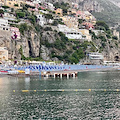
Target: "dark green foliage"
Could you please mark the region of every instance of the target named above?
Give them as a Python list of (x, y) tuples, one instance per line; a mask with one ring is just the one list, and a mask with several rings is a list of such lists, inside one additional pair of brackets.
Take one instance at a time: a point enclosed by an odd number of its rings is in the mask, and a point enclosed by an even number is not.
[(23, 12), (16, 12), (16, 17), (19, 18), (24, 18), (25, 17), (25, 13)]
[(118, 37), (116, 36), (112, 36), (113, 41), (114, 40), (118, 40)]
[(103, 42), (102, 41), (101, 45), (103, 48), (107, 45)]
[(54, 47), (57, 49), (62, 50), (66, 49), (66, 47), (64, 43), (58, 39), (54, 42)]
[(106, 36), (100, 36), (99, 38), (104, 42), (106, 42), (107, 41), (105, 37)]
[(90, 30), (89, 29), (89, 33), (92, 35), (92, 39), (98, 39), (98, 38), (95, 34), (95, 33)]
[(66, 37), (64, 33), (60, 32), (58, 33), (61, 38), (61, 39), (64, 43), (68, 42), (68, 38)]
[(47, 31), (52, 31), (52, 28), (50, 27), (45, 27), (44, 30)]
[(101, 27), (102, 29), (102, 27), (105, 28), (106, 31), (109, 30), (109, 26), (103, 21), (98, 21), (97, 20), (96, 25)]
[(36, 7), (32, 6), (31, 6), (27, 4), (25, 4), (26, 9), (27, 8), (31, 8), (34, 9)]
[(11, 8), (11, 12), (14, 12), (14, 8)]
[(45, 18), (48, 19), (53, 19), (53, 18), (52, 14), (45, 14)]
[(2, 6), (2, 8), (6, 9), (10, 7), (8, 6)]
[(53, 23), (52, 24), (53, 26), (57, 26), (59, 24), (65, 25), (64, 24), (62, 21), (62, 19), (55, 19)]
[(28, 16), (29, 21), (30, 21), (34, 26), (37, 20), (36, 16), (34, 15), (30, 15), (32, 16)]
[(111, 37), (108, 33), (106, 36), (109, 40)]
[(22, 24), (21, 23), (19, 27), (20, 33), (24, 35), (24, 31), (27, 31), (28, 29), (28, 27), (26, 23)]
[(14, 4), (14, 6), (18, 7), (18, 4)]
[(55, 8), (61, 8), (63, 11), (63, 15), (66, 15), (67, 13), (68, 8), (70, 7), (68, 3), (60, 2), (62, 3), (55, 2), (57, 3), (54, 3)]
[(78, 19), (79, 24), (83, 23), (85, 20), (83, 19)]
[(73, 63), (78, 63), (81, 58), (82, 60), (85, 56), (84, 52), (82, 48), (80, 48), (74, 52), (70, 58), (70, 62)]
[(0, 10), (0, 14), (4, 14), (4, 12), (1, 8)]

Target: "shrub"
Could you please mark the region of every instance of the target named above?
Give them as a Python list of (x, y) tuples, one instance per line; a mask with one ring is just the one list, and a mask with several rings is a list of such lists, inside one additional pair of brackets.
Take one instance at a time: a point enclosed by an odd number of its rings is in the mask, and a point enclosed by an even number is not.
[(20, 33), (24, 35), (24, 31), (27, 31), (28, 29), (28, 27), (26, 23), (22, 24), (21, 23), (19, 27)]
[(113, 41), (114, 40), (118, 40), (118, 37), (116, 36), (112, 36)]
[(17, 12), (16, 15), (17, 18), (24, 18), (25, 17), (25, 13), (23, 12)]
[(52, 31), (52, 28), (50, 27), (45, 27), (44, 30), (47, 31)]

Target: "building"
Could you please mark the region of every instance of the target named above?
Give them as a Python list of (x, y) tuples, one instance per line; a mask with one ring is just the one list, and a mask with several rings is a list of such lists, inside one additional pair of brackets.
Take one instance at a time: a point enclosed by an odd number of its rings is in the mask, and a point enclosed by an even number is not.
[(46, 9), (50, 9), (50, 10), (54, 11), (55, 8), (52, 3), (46, 2), (45, 1), (44, 6)]
[(2, 18), (0, 18), (0, 30), (9, 31), (10, 29), (8, 22), (9, 21)]
[(104, 57), (101, 53), (95, 52), (90, 53), (88, 54), (90, 62), (94, 64), (102, 64), (104, 59)]
[(59, 8), (55, 10), (55, 13), (61, 16), (63, 16), (63, 10)]
[(3, 61), (8, 60), (8, 51), (6, 47), (0, 47), (0, 61)]
[(11, 21), (15, 21), (16, 19), (16, 18), (13, 14), (9, 13), (7, 13), (5, 12), (3, 16), (3, 18), (9, 21), (10, 20)]
[(72, 16), (63, 16), (65, 17), (61, 17), (63, 21), (66, 25), (67, 27), (71, 28), (78, 29), (78, 19)]
[(90, 33), (89, 35), (89, 30), (87, 29), (79, 29), (80, 32), (85, 36), (86, 36), (86, 40), (91, 41), (92, 39)]
[(38, 14), (37, 16), (36, 14), (38, 22), (40, 26), (44, 26), (47, 22), (45, 16), (42, 14)]
[(92, 23), (88, 22), (85, 22), (81, 24), (85, 27), (85, 28), (90, 30), (94, 29), (94, 25)]
[(0, 0), (0, 6), (4, 6), (4, 0)]
[(70, 39), (86, 39), (86, 36), (85, 36), (79, 31), (73, 28), (70, 28), (65, 25), (60, 25), (59, 23), (58, 27), (59, 31), (64, 33), (66, 37), (68, 37)]
[(119, 41), (120, 37), (120, 36), (118, 31), (114, 30), (113, 29), (113, 34), (115, 37), (116, 35)]
[(22, 8), (22, 4), (25, 4), (25, 0), (5, 0), (5, 5), (10, 7), (11, 8), (18, 9)]
[(14, 39), (20, 39), (21, 37), (20, 38), (20, 33), (19, 28), (14, 27), (10, 27), (11, 34), (11, 38)]

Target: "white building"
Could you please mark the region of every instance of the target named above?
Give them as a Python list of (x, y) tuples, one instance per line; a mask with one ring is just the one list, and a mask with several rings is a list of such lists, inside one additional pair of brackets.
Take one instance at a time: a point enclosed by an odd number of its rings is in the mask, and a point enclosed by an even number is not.
[(64, 33), (66, 36), (67, 37), (70, 39), (85, 39), (87, 37), (82, 34), (82, 33), (75, 29), (74, 28), (70, 28), (65, 25), (60, 25), (59, 23), (58, 27), (59, 31)]
[(94, 32), (97, 37), (99, 35), (105, 32), (102, 30), (92, 30), (92, 32)]
[(11, 20), (15, 21), (16, 19), (16, 17), (12, 14), (8, 13), (4, 13), (3, 18), (7, 20)]
[(53, 11), (55, 8), (52, 3), (47, 2), (46, 5), (47, 9), (49, 9)]
[(39, 25), (44, 26), (47, 22), (45, 16), (41, 14), (36, 15), (37, 17), (37, 18)]
[(9, 27), (10, 29), (8, 22), (9, 21), (1, 18), (0, 19), (0, 30), (9, 31)]
[(91, 62), (95, 64), (99, 64), (103, 62), (104, 58), (104, 57), (101, 53), (95, 52), (91, 52), (93, 53), (89, 53), (89, 58)]

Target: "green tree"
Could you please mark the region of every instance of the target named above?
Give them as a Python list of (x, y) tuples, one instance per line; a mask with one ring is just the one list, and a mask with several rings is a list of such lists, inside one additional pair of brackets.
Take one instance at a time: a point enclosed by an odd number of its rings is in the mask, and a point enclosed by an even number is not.
[(98, 26), (100, 26), (104, 27), (106, 31), (109, 30), (109, 26), (103, 21), (97, 21), (96, 24)]
[(118, 37), (116, 36), (112, 36), (113, 41), (114, 40), (118, 40)]
[(28, 27), (26, 23), (22, 24), (21, 23), (19, 27), (20, 33), (24, 35), (24, 31), (27, 31), (28, 29)]
[(1, 8), (0, 10), (0, 14), (4, 14), (4, 12)]
[(23, 12), (16, 12), (17, 19), (18, 18), (24, 18), (25, 17), (25, 13)]

